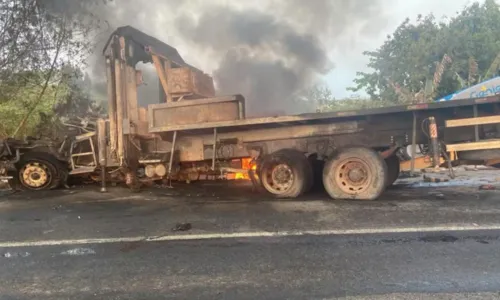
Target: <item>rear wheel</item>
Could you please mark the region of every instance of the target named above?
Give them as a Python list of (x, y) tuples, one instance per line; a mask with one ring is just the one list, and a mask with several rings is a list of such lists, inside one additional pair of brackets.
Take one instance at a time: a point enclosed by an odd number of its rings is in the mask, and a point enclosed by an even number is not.
[(335, 156), (326, 162), (323, 172), (323, 183), (328, 194), (334, 199), (346, 199), (373, 200), (379, 197), (386, 187), (387, 179), (387, 166), (382, 157), (377, 152), (367, 148), (358, 147), (354, 148), (349, 148), (342, 150)]
[(385, 159), (385, 162), (387, 166), (387, 186), (390, 186), (398, 179), (400, 171), (400, 161), (397, 155), (391, 155)]
[(259, 172), (259, 177), (265, 190), (278, 198), (296, 198), (311, 188), (313, 177), (311, 165), (305, 156), (301, 153), (292, 149), (284, 149), (276, 152), (265, 157), (262, 161)]

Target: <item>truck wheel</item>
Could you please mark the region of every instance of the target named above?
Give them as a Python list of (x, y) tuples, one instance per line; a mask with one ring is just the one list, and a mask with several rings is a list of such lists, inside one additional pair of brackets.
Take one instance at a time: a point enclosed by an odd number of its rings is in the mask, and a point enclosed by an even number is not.
[(346, 199), (373, 200), (379, 197), (386, 187), (387, 179), (387, 166), (382, 157), (376, 152), (367, 148), (358, 147), (354, 148), (348, 148), (341, 151), (335, 156), (326, 162), (323, 172), (323, 183), (328, 194), (334, 199)]
[(385, 162), (387, 166), (387, 186), (391, 186), (398, 178), (400, 173), (400, 161), (397, 155), (391, 155), (385, 159)]
[(313, 174), (311, 166), (304, 154), (292, 149), (283, 149), (264, 157), (259, 172), (259, 176), (263, 187), (277, 198), (296, 198), (312, 187)]
[(67, 171), (60, 162), (49, 154), (41, 153), (26, 153), (16, 165), (17, 172), (10, 181), (11, 187), (15, 189), (30, 190), (35, 191), (53, 189), (59, 187), (63, 181), (65, 181), (67, 177)]

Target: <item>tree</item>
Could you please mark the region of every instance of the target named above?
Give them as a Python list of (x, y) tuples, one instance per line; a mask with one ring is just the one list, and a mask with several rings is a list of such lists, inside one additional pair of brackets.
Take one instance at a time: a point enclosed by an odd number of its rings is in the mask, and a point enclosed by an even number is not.
[[(66, 92), (67, 85), (58, 83), (48, 85), (44, 92), (42, 93), (43, 86), (36, 84), (39, 80), (48, 75), (38, 72), (25, 71), (16, 74), (12, 74), (11, 78), (0, 81), (0, 91), (4, 91), (9, 95), (6, 98), (0, 97), (0, 118), (2, 121), (0, 125), (0, 139), (12, 136), (19, 126), (20, 123), (31, 110), (30, 117), (26, 119), (23, 127), (18, 132), (19, 136), (34, 135), (40, 127), (49, 124), (43, 121), (43, 115), (49, 114), (53, 114), (53, 106), (58, 102), (62, 100)], [(34, 106), (33, 103), (38, 100), (38, 105)], [(10, 90), (16, 91), (10, 94)]]
[(464, 86), (466, 77), (468, 83), (477, 82), (478, 74), (483, 74), (483, 80), (496, 75), (500, 61), (494, 60), (500, 52), (500, 41), (497, 36), (500, 31), (500, 6), (493, 0), (486, 0), (483, 4), (475, 3), (467, 7), (447, 22), (437, 22), (432, 14), (424, 17), (419, 15), (414, 25), (407, 18), (384, 43), (381, 47), (374, 51), (363, 52), (369, 59), (369, 67), (374, 70), (370, 72), (359, 72), (354, 82), (355, 86), (348, 89), (354, 91), (365, 90), (373, 101), (383, 99), (395, 104), (422, 101), (429, 101), (454, 92)]
[(338, 99), (335, 98), (330, 88), (322, 84), (316, 84), (306, 89), (300, 93), (300, 99), (311, 107), (314, 107), (315, 112), (324, 112), (341, 111), (374, 108), (389, 105), (386, 101), (372, 101), (369, 99), (357, 97)]
[[(39, 93), (28, 105), (30, 106), (16, 128), (12, 132), (13, 136), (19, 135), (31, 116), (42, 103), (49, 88), (56, 85), (61, 76), (55, 76), (62, 67), (70, 63), (79, 66), (83, 65), (92, 48), (93, 39), (92, 33), (99, 28), (99, 22), (90, 11), (96, 0), (92, 1), (64, 0), (0, 0), (0, 82), (4, 88), (0, 89), (0, 100), (9, 101), (22, 97), (27, 89), (31, 92), (35, 90)], [(5, 88), (6, 83), (18, 84), (9, 88)], [(23, 79), (26, 74), (36, 74), (33, 76), (28, 76)]]
[[(53, 77), (55, 82), (48, 85), (39, 103), (31, 113), (22, 129), (17, 133), (21, 136), (28, 136), (58, 138), (57, 131), (64, 132), (64, 123), (74, 118), (89, 116), (98, 116), (104, 113), (104, 109), (89, 93), (91, 84), (90, 79), (77, 68), (73, 66), (68, 65), (54, 73)], [(38, 100), (42, 87), (33, 83), (37, 81), (36, 77), (43, 77), (47, 75), (27, 71), (15, 74), (8, 80), (0, 81), (0, 91), (6, 91), (22, 86), (24, 87), (14, 95), (6, 99), (0, 98), (0, 117), (2, 121), (0, 125), (0, 139), (10, 136), (17, 129), (19, 124), (33, 107), (33, 102)]]

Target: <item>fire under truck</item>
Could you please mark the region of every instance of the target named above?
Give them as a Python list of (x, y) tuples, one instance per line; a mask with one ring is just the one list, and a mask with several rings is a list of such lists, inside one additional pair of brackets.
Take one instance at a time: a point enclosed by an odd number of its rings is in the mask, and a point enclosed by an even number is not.
[[(239, 176), (248, 176), (258, 187), (279, 198), (295, 198), (309, 191), (315, 183), (321, 182), (332, 199), (349, 199), (372, 200), (378, 198), (398, 178), (400, 167), (397, 150), (410, 145), (414, 154), (418, 144), (429, 145), (435, 167), (439, 164), (440, 155), (449, 152), (467, 153), (468, 158), (485, 161), (500, 158), (500, 95), (469, 99), (360, 110), (267, 117), (247, 118), (245, 114), (245, 98), (241, 95), (216, 96), (212, 78), (184, 61), (176, 49), (130, 26), (115, 29), (103, 50), (107, 78), (108, 116), (97, 120), (95, 128), (56, 142), (31, 139), (19, 140), (9, 139), (2, 141), (0, 148), (1, 172), (16, 187), (28, 190), (56, 189), (72, 177), (87, 177), (101, 182), (105, 191), (107, 183), (115, 181), (123, 182), (137, 190), (141, 185), (160, 180), (200, 180), (233, 179)], [(138, 105), (138, 88), (142, 79), (141, 70), (136, 69), (139, 63), (151, 63), (156, 71), (160, 88), (159, 102), (145, 108)]]

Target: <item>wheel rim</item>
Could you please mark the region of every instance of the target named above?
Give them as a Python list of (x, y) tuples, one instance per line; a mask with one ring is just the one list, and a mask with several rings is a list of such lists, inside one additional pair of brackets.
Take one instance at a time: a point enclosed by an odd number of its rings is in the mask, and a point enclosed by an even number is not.
[(292, 186), (294, 182), (295, 178), (292, 170), (290, 166), (286, 164), (278, 164), (264, 170), (262, 177), (262, 182), (266, 189), (272, 193), (277, 194), (282, 194), (287, 192)]
[(31, 162), (24, 165), (24, 167), (20, 171), (21, 180), (22, 184), (28, 188), (33, 189), (37, 189), (42, 188), (48, 185), (52, 178), (51, 173), (47, 165), (40, 162)]
[(356, 158), (352, 158), (344, 160), (340, 163), (338, 168), (335, 171), (335, 180), (337, 184), (343, 192), (354, 195), (361, 193), (367, 189), (370, 185), (373, 178), (373, 174), (368, 164), (361, 160)]

